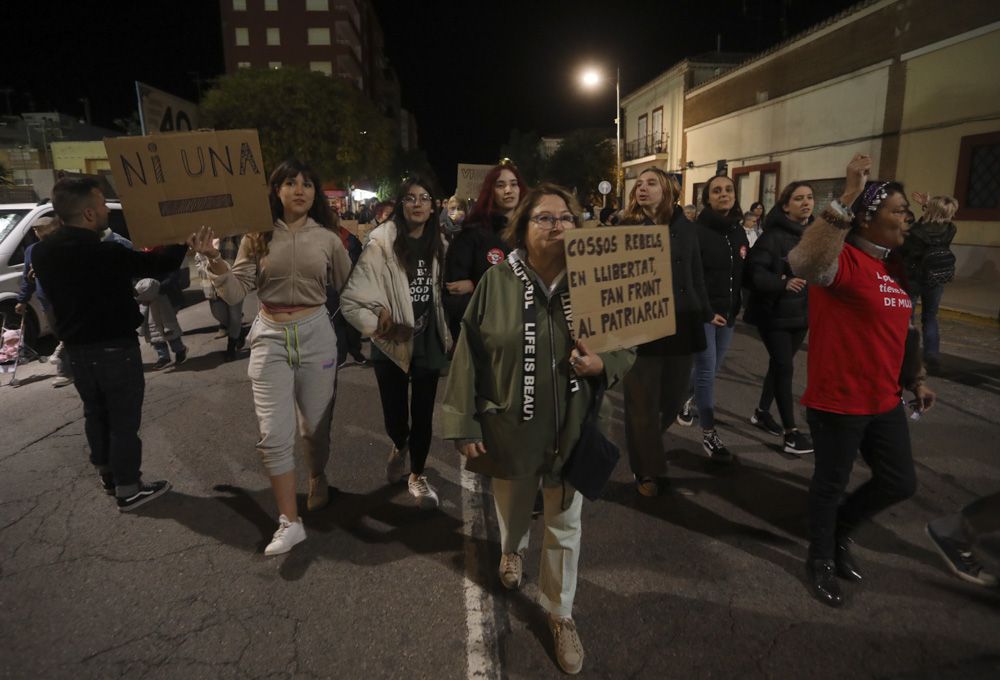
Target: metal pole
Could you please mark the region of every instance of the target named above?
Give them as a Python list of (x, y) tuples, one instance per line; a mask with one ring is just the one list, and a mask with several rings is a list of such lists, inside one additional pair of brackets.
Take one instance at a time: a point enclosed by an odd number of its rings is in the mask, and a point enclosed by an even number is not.
[(616, 69), (616, 114), (615, 118), (616, 130), (616, 195), (618, 196), (619, 208), (623, 207), (622, 176), (621, 123), (620, 118), (621, 114), (620, 95), (620, 65)]

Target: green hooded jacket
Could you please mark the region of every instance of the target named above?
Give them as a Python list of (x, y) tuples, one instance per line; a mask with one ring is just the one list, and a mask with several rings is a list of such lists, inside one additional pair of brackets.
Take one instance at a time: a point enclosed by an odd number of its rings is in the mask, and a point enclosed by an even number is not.
[[(593, 379), (580, 379), (580, 391), (569, 393), (571, 338), (559, 297), (567, 288), (564, 276), (551, 293), (526, 264), (525, 269), (534, 282), (536, 315), (535, 411), (530, 421), (522, 418), (522, 388), (524, 347), (522, 310), (525, 286), (506, 261), (488, 270), (475, 289), (464, 316), (446, 387), (441, 424), (443, 439), (483, 441), (487, 453), (467, 460), (466, 466), (470, 471), (502, 479), (516, 479), (541, 475), (547, 488), (562, 484), (561, 470), (576, 443), (594, 391)], [(621, 379), (634, 362), (634, 349), (600, 353), (609, 389)], [(610, 406), (605, 400), (599, 425), (605, 431)]]

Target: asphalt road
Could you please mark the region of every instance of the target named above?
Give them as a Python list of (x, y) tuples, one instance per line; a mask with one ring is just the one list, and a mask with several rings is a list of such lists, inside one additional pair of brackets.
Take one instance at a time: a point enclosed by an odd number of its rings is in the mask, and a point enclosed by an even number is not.
[[(559, 677), (543, 615), (535, 603), (541, 523), (533, 528), (524, 589), (510, 594), (497, 583), (496, 525), (488, 483), (461, 471), (456, 453), (440, 439), (433, 442), (429, 475), (443, 498), (440, 511), (422, 512), (413, 507), (403, 485), (386, 486), (383, 469), (387, 448), (373, 371), (352, 366), (341, 371), (329, 476), (337, 491), (329, 508), (304, 515), (309, 539), (284, 558), (262, 556), (277, 513), (254, 446), (257, 435), (244, 356), (224, 364), (206, 306), (202, 302), (180, 312), (192, 358), (179, 367), (148, 374), (142, 433), (146, 479), (171, 479), (175, 491), (131, 515), (119, 514), (87, 462), (81, 405), (73, 388), (52, 389), (50, 365), (31, 362), (18, 373), (24, 385), (0, 390), (0, 678), (522, 678)], [(836, 611), (813, 601), (803, 582), (806, 492), (813, 460), (781, 454), (777, 441), (747, 424), (767, 361), (753, 330), (740, 326), (717, 389), (721, 436), (740, 461), (723, 469), (705, 460), (695, 428), (671, 427), (672, 488), (659, 499), (637, 498), (623, 460), (603, 501), (585, 504), (582, 556), (575, 614), (586, 652), (584, 678), (1000, 678), (1000, 592), (965, 584), (948, 574), (922, 532), (926, 522), (1000, 486), (1000, 337), (996, 325), (951, 319), (944, 321), (944, 369), (933, 381), (940, 405), (912, 426), (920, 487), (915, 498), (890, 510), (859, 534), (856, 556), (867, 577), (861, 586), (847, 586), (848, 604)], [(612, 392), (617, 411), (616, 438), (621, 443), (621, 394)], [(800, 354), (796, 393), (803, 389), (805, 354)], [(306, 481), (300, 478), (300, 503), (304, 510)], [(868, 475), (859, 462), (853, 483)]]

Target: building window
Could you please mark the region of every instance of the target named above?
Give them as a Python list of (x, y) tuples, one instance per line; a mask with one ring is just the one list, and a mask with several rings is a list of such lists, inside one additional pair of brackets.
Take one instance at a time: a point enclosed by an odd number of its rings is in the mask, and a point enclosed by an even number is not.
[(246, 0), (232, 0), (232, 7), (233, 11), (246, 11)]
[(737, 199), (741, 206), (748, 209), (750, 204), (759, 200), (763, 205), (766, 214), (774, 205), (778, 195), (780, 168), (780, 162), (731, 168), (731, 176), (737, 189)]
[(666, 148), (663, 131), (663, 107), (661, 106), (652, 111), (651, 145), (653, 153), (666, 153)]
[(268, 64), (268, 68), (273, 70), (276, 69), (280, 69), (282, 65), (282, 61), (269, 61)]
[(278, 0), (265, 0), (265, 11), (278, 11)]
[(955, 218), (963, 220), (1000, 221), (1000, 131), (996, 132), (962, 137), (957, 171), (955, 195), (961, 206)]
[(329, 11), (329, 0), (306, 0), (306, 11)]
[(272, 46), (278, 46), (281, 44), (280, 35), (280, 28), (266, 28), (266, 41), (267, 45)]
[(307, 28), (307, 45), (331, 45), (331, 34), (329, 28)]
[(249, 28), (235, 28), (235, 42), (236, 46), (250, 46), (249, 35)]
[(310, 71), (320, 72), (326, 75), (332, 75), (333, 70), (332, 67), (332, 62), (328, 61), (315, 61), (313, 62), (309, 62), (309, 67)]
[(251, 68), (251, 62), (247, 61), (241, 61), (237, 62), (237, 68), (242, 69), (246, 69)]

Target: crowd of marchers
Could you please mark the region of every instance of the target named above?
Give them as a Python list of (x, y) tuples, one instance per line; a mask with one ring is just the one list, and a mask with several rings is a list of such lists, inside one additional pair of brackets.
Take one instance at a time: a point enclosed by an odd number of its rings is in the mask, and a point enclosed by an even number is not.
[[(580, 672), (585, 652), (572, 615), (581, 550), (582, 488), (610, 472), (590, 463), (607, 447), (607, 390), (620, 385), (624, 396), (625, 449), (638, 496), (654, 498), (669, 492), (666, 428), (699, 424), (705, 456), (724, 466), (734, 460), (714, 415), (719, 375), (739, 317), (755, 328), (769, 356), (757, 403), (747, 405), (746, 418), (793, 456), (813, 455), (814, 470), (808, 496), (809, 544), (804, 573), (809, 590), (820, 602), (837, 607), (845, 600), (841, 582), (861, 581), (864, 569), (851, 554), (851, 536), (863, 522), (916, 493), (909, 422), (935, 405), (924, 368), (941, 360), (936, 308), (955, 267), (949, 248), (957, 202), (949, 196), (911, 195), (923, 213), (917, 218), (901, 183), (870, 179), (871, 158), (858, 154), (847, 165), (843, 194), (818, 213), (809, 182), (791, 181), (767, 213), (759, 203), (742, 212), (732, 178), (720, 174), (704, 184), (699, 209), (681, 205), (676, 177), (654, 168), (641, 171), (622, 208), (588, 206), (586, 213), (609, 225), (655, 225), (669, 241), (676, 333), (632, 348), (597, 353), (574, 336), (563, 239), (568, 231), (584, 226), (585, 212), (573, 192), (552, 184), (527, 187), (515, 164), (505, 159), (489, 172), (474, 203), (436, 196), (429, 181), (413, 176), (402, 181), (392, 202), (364, 206), (357, 217), (376, 226), (360, 241), (332, 210), (314, 170), (295, 159), (282, 162), (269, 176), (272, 231), (218, 239), (208, 225), (182, 243), (144, 252), (106, 236), (108, 210), (98, 184), (86, 178), (61, 179), (53, 189), (54, 220), (27, 254), (21, 302), (42, 295), (61, 347), (63, 384), (74, 384), (83, 403), (90, 460), (121, 512), (133, 510), (169, 492), (169, 482), (144, 480), (139, 432), (144, 383), (137, 327), (157, 351), (157, 369), (187, 358), (169, 291), (186, 253), (193, 252), (229, 360), (248, 344), (247, 371), (259, 428), (256, 447), (273, 491), (277, 527), (264, 553), (280, 556), (307, 538), (296, 496), (296, 437), (303, 439), (309, 482), (306, 511), (322, 510), (331, 500), (327, 475), (338, 371), (349, 359), (374, 370), (390, 447), (384, 462), (387, 483), (405, 483), (417, 509), (434, 512), (440, 501), (426, 464), (433, 436), (451, 441), (470, 471), (489, 478), (500, 535), (499, 581), (508, 589), (520, 588), (532, 514), (540, 502), (544, 526), (538, 584), (558, 663), (566, 673)], [(955, 574), (988, 587), (997, 580), (976, 558), (980, 537), (998, 529), (1000, 494), (982, 498), (952, 516), (932, 520), (926, 531)], [(804, 429), (797, 421), (792, 366), (809, 333)], [(859, 452), (872, 473), (865, 483), (846, 491)], [(260, 304), (249, 330), (242, 329), (243, 299), (254, 291)], [(435, 427), (434, 405), (443, 380), (443, 415)]]

